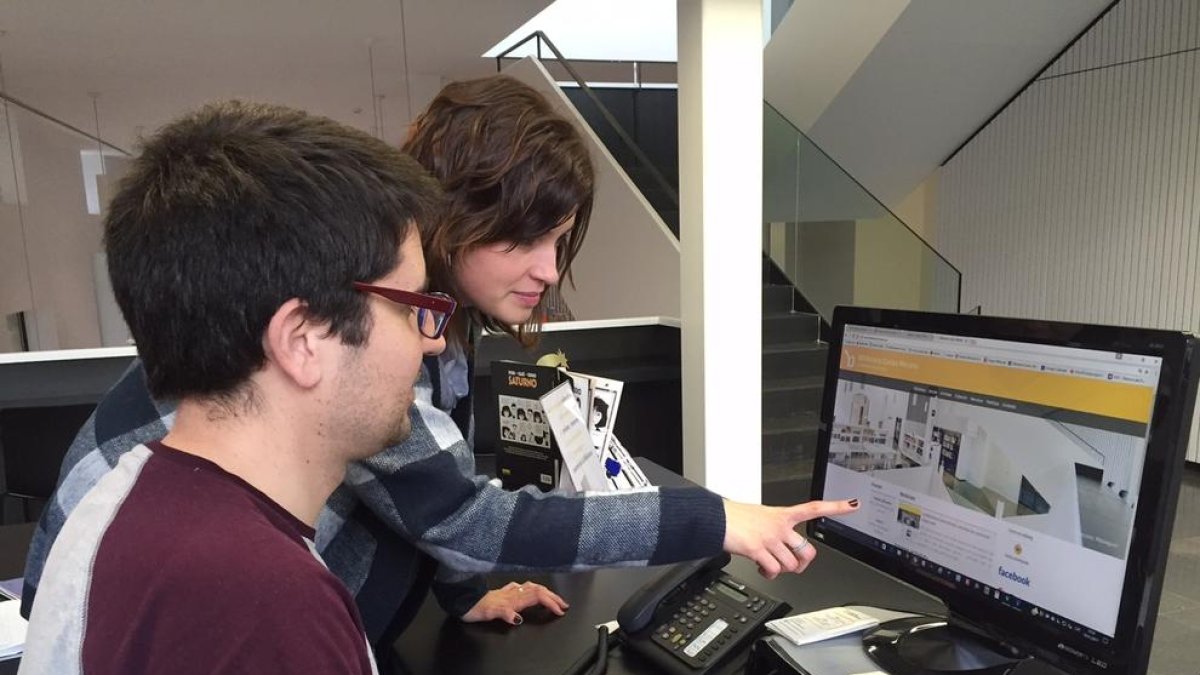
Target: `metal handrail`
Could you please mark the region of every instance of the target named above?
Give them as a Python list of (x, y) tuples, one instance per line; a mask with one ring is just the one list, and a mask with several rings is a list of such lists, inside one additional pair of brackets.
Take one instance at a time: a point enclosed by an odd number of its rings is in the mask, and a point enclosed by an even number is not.
[(10, 103), (50, 122), (64, 128), (89, 140), (110, 148), (128, 157), (133, 156), (130, 152), (58, 118), (4, 92), (0, 90), (0, 100)]
[(537, 58), (541, 61), (541, 46), (543, 41), (572, 78), (594, 105), (622, 141), (633, 153), (635, 157), (648, 171), (654, 180), (677, 208), (679, 204), (677, 191), (638, 146), (628, 135), (608, 109), (601, 102), (594, 92), (571, 65), (554, 44), (541, 30), (535, 31), (496, 56), (497, 72), (502, 69), (502, 59), (508, 54), (533, 39), (537, 40)]

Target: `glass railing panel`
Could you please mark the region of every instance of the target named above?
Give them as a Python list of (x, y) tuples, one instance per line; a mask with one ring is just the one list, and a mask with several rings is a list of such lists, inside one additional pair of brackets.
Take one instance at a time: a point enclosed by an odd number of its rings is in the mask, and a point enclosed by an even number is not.
[[(586, 62), (572, 63), (545, 34), (535, 31), (497, 57), (497, 70), (502, 70), (504, 62), (520, 54), (534, 55), (561, 85), (565, 94), (676, 238), (679, 234), (677, 91), (669, 84), (664, 87), (662, 81), (639, 79), (639, 64)], [(660, 77), (668, 73), (661, 68), (672, 64), (650, 64)], [(628, 82), (628, 86), (610, 88), (613, 83)], [(632, 66), (632, 70), (624, 71), (624, 66)], [(584, 71), (591, 74), (585, 80)], [(631, 74), (634, 81), (625, 80)]]
[[(7, 35), (33, 39), (8, 39), (1, 46), (3, 95), (24, 105), (7, 104), (0, 126), (0, 328), (0, 350), (19, 347), (22, 333), (9, 326), (27, 326), (29, 349), (88, 348), (124, 343), (119, 327), (108, 321), (103, 276), (95, 277), (101, 216), (94, 207), (112, 190), (119, 162), (105, 156), (105, 175), (97, 177), (92, 167), (100, 158), (92, 135), (130, 152), (137, 152), (138, 138), (152, 135), (161, 125), (209, 102), (236, 98), (282, 104), (333, 118), (399, 147), (405, 141), (410, 123), (442, 85), (442, 77), (417, 63), (410, 69), (409, 36), (398, 3), (356, 3), (352, 12), (328, 3), (292, 3), (285, 23), (256, 3), (186, 3), (142, 3), (137, 20), (156, 29), (140, 32), (124, 21), (89, 21), (87, 12), (101, 13), (99, 6), (81, 6), (71, 22), (51, 3), (30, 3), (25, 11), (6, 16)], [(15, 185), (21, 181), (24, 203), (19, 205)], [(213, 25), (238, 27), (227, 31), (206, 30)], [(96, 30), (78, 31), (85, 23)]]
[(958, 312), (960, 273), (922, 238), (886, 208), (810, 140), (772, 107), (766, 104), (764, 122), (764, 245), (770, 257), (821, 315), (828, 321), (835, 305), (848, 304), (948, 312)]
[(927, 245), (891, 217), (873, 219), (861, 219), (855, 222), (853, 267), (854, 271), (853, 304), (867, 306), (917, 310), (956, 311), (955, 305), (943, 306), (935, 294), (938, 267), (945, 265)]
[[(129, 164), (127, 152), (101, 143), (68, 126), (50, 121), (33, 111), (8, 101), (4, 102), (3, 151), (0, 156), (0, 249), (5, 250), (0, 299), (0, 315), (11, 316), (19, 313), (30, 349), (62, 349), (124, 345), (128, 336), (108, 286), (107, 270), (101, 250), (102, 214), (116, 180)], [(14, 347), (12, 336), (22, 331), (6, 329), (6, 348)]]

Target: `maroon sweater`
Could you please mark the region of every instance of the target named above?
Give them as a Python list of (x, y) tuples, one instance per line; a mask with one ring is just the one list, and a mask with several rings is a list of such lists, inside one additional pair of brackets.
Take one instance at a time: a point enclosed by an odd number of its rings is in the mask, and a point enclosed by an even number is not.
[(134, 449), (80, 501), (52, 548), (30, 625), (21, 672), (110, 674), (165, 673), (376, 673), (353, 597), (322, 562), (312, 546), (313, 530), (249, 484), (206, 460), (154, 443)]

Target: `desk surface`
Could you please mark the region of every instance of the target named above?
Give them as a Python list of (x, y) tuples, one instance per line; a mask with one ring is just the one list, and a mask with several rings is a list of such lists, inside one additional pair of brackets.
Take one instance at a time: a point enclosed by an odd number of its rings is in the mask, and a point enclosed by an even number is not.
[[(638, 587), (661, 574), (665, 567), (606, 569), (574, 574), (524, 575), (497, 575), (491, 579), (493, 588), (512, 580), (533, 580), (552, 588), (572, 606), (561, 619), (542, 611), (525, 613), (526, 622), (515, 628), (499, 622), (469, 625), (448, 617), (430, 595), (409, 627), (396, 643), (396, 660), (381, 672), (397, 674), (446, 673), (469, 673), (481, 675), (563, 673), (596, 642), (596, 625), (616, 619), (618, 608)], [(815, 541), (819, 555), (803, 575), (784, 575), (770, 582), (762, 578), (753, 562), (736, 557), (726, 570), (759, 590), (788, 602), (796, 613), (850, 603), (892, 607), (919, 612), (939, 612), (944, 610), (936, 600)], [(619, 646), (609, 654), (609, 672), (614, 674), (659, 672), (635, 654), (624, 654)], [(655, 484), (669, 486), (688, 485), (688, 480), (640, 457), (639, 464)], [(741, 664), (736, 660), (715, 672), (738, 672)]]
[(0, 579), (7, 579), (22, 576), (30, 543), (37, 523), (26, 523), (15, 525), (6, 525), (0, 526)]
[[(428, 599), (411, 626), (396, 643), (397, 659), (386, 672), (397, 674), (436, 673), (468, 673), (487, 675), (528, 673), (549, 674), (565, 672), (583, 652), (595, 646), (595, 624), (615, 619), (618, 608), (635, 589), (661, 572), (663, 568), (599, 570), (585, 573), (494, 577), (494, 586), (512, 579), (532, 579), (550, 586), (572, 605), (566, 616), (559, 619), (539, 612), (517, 628), (496, 622), (488, 624), (465, 624), (447, 617), (432, 598)], [(869, 604), (921, 612), (942, 612), (942, 607), (933, 599), (818, 543), (818, 557), (803, 575), (785, 575), (771, 582), (761, 578), (751, 562), (737, 557), (727, 570), (760, 590), (789, 602), (797, 613), (849, 603)], [(654, 673), (658, 671), (633, 654), (624, 654), (619, 646), (610, 653), (609, 673)], [(740, 664), (734, 663), (717, 672), (738, 672)]]
[[(396, 644), (397, 658), (388, 673), (556, 674), (564, 672), (584, 651), (595, 646), (595, 624), (615, 619), (620, 604), (639, 586), (661, 573), (664, 568), (631, 568), (569, 574), (496, 576), (493, 587), (512, 579), (544, 582), (572, 604), (566, 616), (558, 619), (546, 613), (527, 611), (525, 624), (513, 628), (499, 622), (464, 624), (447, 616), (430, 596), (410, 627)], [(738, 557), (728, 570), (760, 590), (789, 602), (797, 612), (850, 603), (874, 604), (922, 612), (938, 612), (941, 606), (931, 598), (814, 541), (820, 554), (804, 575), (786, 575), (769, 582), (758, 575), (753, 564)], [(0, 527), (0, 579), (21, 575), (33, 524)], [(652, 667), (617, 647), (610, 655), (609, 673), (655, 673)], [(0, 662), (0, 675), (15, 673), (16, 661)], [(737, 670), (726, 666), (724, 673)]]

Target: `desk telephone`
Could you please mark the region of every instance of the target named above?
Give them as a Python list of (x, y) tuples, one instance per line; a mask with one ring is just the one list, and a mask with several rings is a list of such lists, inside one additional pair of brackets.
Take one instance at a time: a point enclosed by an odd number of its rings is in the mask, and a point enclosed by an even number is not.
[(716, 557), (679, 565), (639, 589), (618, 611), (618, 620), (625, 648), (639, 653), (670, 673), (694, 675), (705, 671), (724, 661), (732, 654), (749, 647), (767, 621), (785, 615), (790, 609), (789, 605), (754, 589), (721, 570), (731, 559), (727, 553)]

